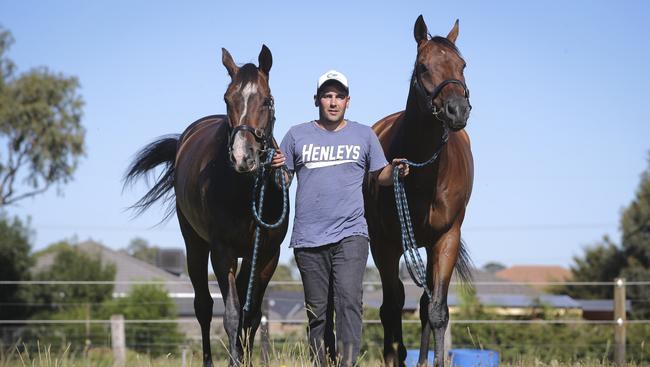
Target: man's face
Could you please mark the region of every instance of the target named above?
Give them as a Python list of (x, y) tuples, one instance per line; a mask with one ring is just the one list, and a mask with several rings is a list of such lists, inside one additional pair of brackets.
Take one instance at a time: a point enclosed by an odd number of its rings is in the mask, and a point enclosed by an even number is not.
[(337, 83), (333, 83), (322, 86), (317, 96), (316, 96), (319, 109), (319, 116), (321, 120), (333, 123), (337, 123), (343, 120), (349, 101), (349, 97), (347, 92), (341, 84)]

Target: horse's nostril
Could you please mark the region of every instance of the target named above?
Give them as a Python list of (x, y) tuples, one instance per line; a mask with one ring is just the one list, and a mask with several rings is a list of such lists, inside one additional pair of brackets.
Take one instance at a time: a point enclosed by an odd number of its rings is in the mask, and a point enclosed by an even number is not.
[(246, 165), (247, 163), (248, 167), (252, 167), (254, 166), (256, 161), (255, 161), (254, 157), (250, 156), (249, 155), (246, 159)]
[(451, 104), (447, 104), (446, 108), (447, 110), (448, 115), (455, 116), (453, 115), (457, 115), (458, 111), (458, 110), (455, 106)]

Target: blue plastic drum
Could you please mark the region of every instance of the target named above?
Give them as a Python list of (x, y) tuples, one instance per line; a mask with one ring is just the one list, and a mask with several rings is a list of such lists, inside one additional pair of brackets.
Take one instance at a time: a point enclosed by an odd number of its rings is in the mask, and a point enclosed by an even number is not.
[(499, 367), (499, 354), (497, 351), (489, 350), (465, 349), (450, 349), (449, 354), (452, 367)]

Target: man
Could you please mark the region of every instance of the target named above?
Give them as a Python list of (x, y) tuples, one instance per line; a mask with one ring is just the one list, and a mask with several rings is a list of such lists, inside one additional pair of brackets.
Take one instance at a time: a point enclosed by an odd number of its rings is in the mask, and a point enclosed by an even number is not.
[[(281, 144), (280, 151), (274, 157), (272, 166), (277, 168), (285, 164), (290, 172), (286, 177), (289, 181), (295, 171), (298, 182), (293, 229), (290, 246), (294, 248), (294, 255), (302, 277), (309, 321), (309, 340), (312, 357), (316, 365), (327, 366), (326, 355), (337, 364), (352, 366), (359, 355), (362, 325), (362, 282), (368, 255), (368, 233), (364, 213), (362, 185), (365, 174), (373, 171), (382, 185), (392, 185), (392, 166), (388, 165), (378, 139), (370, 127), (343, 118), (350, 101), (348, 81), (344, 75), (334, 70), (330, 70), (318, 79), (314, 101), (319, 110), (319, 119), (294, 126), (288, 131)], [(402, 176), (408, 175), (408, 166), (396, 159), (392, 165), (398, 165)], [(333, 339), (333, 312), (336, 312), (336, 348)]]

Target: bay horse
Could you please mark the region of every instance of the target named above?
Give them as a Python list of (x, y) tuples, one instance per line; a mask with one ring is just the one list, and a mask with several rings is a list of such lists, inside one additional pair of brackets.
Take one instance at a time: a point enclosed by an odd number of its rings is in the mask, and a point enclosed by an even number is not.
[[(259, 156), (268, 148), (278, 146), (273, 138), (274, 108), (268, 80), (273, 58), (270, 51), (264, 44), (258, 58), (260, 67), (250, 63), (238, 67), (227, 50), (222, 48), (222, 62), (231, 78), (224, 97), (228, 114), (207, 116), (194, 122), (180, 135), (164, 137), (144, 147), (136, 156), (125, 176), (125, 186), (160, 165), (166, 165), (158, 181), (134, 206), (141, 213), (162, 197), (175, 204), (169, 211), (168, 216), (176, 212), (186, 247), (188, 272), (195, 292), (194, 309), (202, 333), (203, 366), (212, 366), (210, 335), (213, 302), (208, 285), (208, 262), (209, 254), (225, 306), (224, 326), (229, 342), (230, 365), (250, 364), (253, 340), (261, 318), (261, 302), (268, 283), (277, 266), (281, 243), (286, 235), (288, 223), (284, 220), (277, 228), (261, 231), (259, 237), (259, 252), (256, 257), (258, 271), (253, 274), (254, 284), (249, 311), (244, 310), (243, 304), (248, 300), (246, 290), (251, 272), (256, 223), (251, 208), (255, 174), (264, 164)], [(273, 183), (269, 175), (263, 183), (267, 186), (262, 220), (269, 221), (288, 216), (287, 194)], [(238, 258), (242, 258), (241, 269), (237, 275)]]
[[(468, 134), (464, 131), (470, 112), (469, 96), (463, 73), (465, 62), (455, 44), (459, 29), (457, 20), (447, 37), (430, 37), (422, 15), (415, 21), (414, 34), (417, 45), (417, 54), (405, 110), (389, 115), (372, 126), (378, 136), (387, 159), (402, 157), (415, 162), (423, 162), (440, 153), (433, 163), (419, 168), (413, 167), (403, 181), (417, 246), (426, 248), (427, 257), (425, 278), (426, 286), (420, 301), (420, 317), (422, 329), (419, 365), (426, 365), (430, 332), (434, 331), (436, 365), (444, 366), (444, 333), (449, 320), (447, 296), (450, 281), (454, 267), (463, 281), (471, 282), (471, 262), (461, 240), (461, 227), (473, 185), (473, 161)], [(402, 334), (401, 315), (405, 297), (403, 285), (399, 277), (399, 263), (403, 250), (401, 243), (401, 225), (396, 212), (396, 198), (391, 187), (379, 187), (375, 176), (369, 176), (364, 189), (366, 218), (368, 223), (372, 255), (380, 274), (383, 290), (383, 301), (379, 312), (384, 332), (384, 359), (387, 365), (403, 366), (406, 355)], [(426, 292), (431, 292), (431, 300)]]

